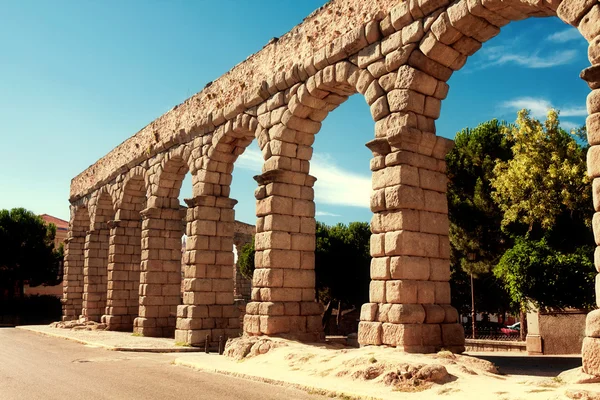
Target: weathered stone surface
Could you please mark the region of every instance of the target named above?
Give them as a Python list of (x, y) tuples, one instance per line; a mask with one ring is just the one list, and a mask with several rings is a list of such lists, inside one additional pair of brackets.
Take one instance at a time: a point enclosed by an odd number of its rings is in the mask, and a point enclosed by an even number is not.
[(579, 24), (578, 29), (587, 40), (591, 41), (600, 34), (600, 5), (596, 4), (596, 5), (592, 7), (582, 19)]
[(582, 18), (597, 2), (594, 0), (563, 0), (557, 10), (557, 16), (565, 22), (570, 24), (576, 26)]
[(363, 321), (359, 322), (358, 341), (360, 345), (378, 345), (382, 344), (382, 336), (383, 330), (382, 323), (378, 322), (370, 322)]
[(583, 339), (582, 354), (583, 372), (590, 375), (600, 376), (600, 339), (596, 338), (587, 337)]
[(586, 319), (585, 336), (595, 338), (600, 338), (600, 310), (593, 310), (587, 314)]

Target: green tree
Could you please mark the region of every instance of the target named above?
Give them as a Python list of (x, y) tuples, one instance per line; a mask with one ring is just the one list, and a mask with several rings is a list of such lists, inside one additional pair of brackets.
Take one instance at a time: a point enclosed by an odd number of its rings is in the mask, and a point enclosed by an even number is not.
[(242, 246), (240, 253), (238, 255), (238, 263), (240, 272), (244, 277), (248, 279), (252, 279), (253, 274), (255, 267), (255, 250), (254, 237), (251, 242), (246, 244)]
[(33, 213), (22, 208), (16, 208), (11, 210), (0, 210), (0, 281), (2, 288), (9, 291), (9, 297), (23, 297), (23, 285), (27, 283), (31, 286), (36, 286), (42, 284), (56, 284), (63, 278), (59, 276), (60, 264), (62, 260), (61, 250), (55, 251), (54, 246), (54, 240), (56, 228), (53, 224), (47, 224), (38, 216)]
[(551, 247), (545, 239), (537, 240), (530, 240), (526, 238), (517, 238), (515, 245), (504, 254), (494, 271), (495, 275), (504, 281), (514, 307), (523, 308), (530, 303), (537, 309), (577, 307), (586, 308), (594, 307), (594, 281), (596, 273), (592, 260), (593, 250), (591, 246), (582, 246), (572, 253), (565, 254)]
[(512, 159), (496, 163), (491, 183), (493, 188), (493, 198), (503, 212), (501, 228), (515, 240), (514, 246), (506, 251), (493, 273), (503, 281), (513, 304), (524, 312), (528, 304), (546, 308), (585, 307), (594, 302), (590, 277), (595, 273), (592, 261), (593, 241), (590, 226), (593, 213), (589, 178), (586, 173), (585, 148), (579, 144), (577, 138), (560, 128), (557, 110), (550, 110), (544, 124), (532, 118), (527, 110), (518, 111), (516, 125), (507, 128), (505, 134), (512, 143)]
[(491, 182), (494, 189), (493, 198), (503, 212), (502, 226), (507, 229), (511, 224), (524, 225), (529, 233), (537, 229), (548, 231), (555, 229), (561, 217), (567, 214), (572, 220), (582, 222), (589, 227), (591, 219), (591, 201), (590, 180), (586, 173), (585, 148), (578, 144), (575, 138), (559, 126), (558, 111), (550, 110), (544, 124), (532, 118), (527, 110), (518, 111), (516, 124), (506, 131), (506, 136), (513, 142), (511, 159), (497, 163)]
[(464, 129), (455, 136), (455, 145), (446, 157), (449, 182), (447, 195), (449, 208), (451, 255), (451, 281), (453, 305), (463, 314), (468, 314), (471, 309), (471, 283), (470, 274), (475, 275), (474, 288), (476, 308), (479, 312), (502, 313), (510, 309), (508, 295), (499, 281), (491, 271), (510, 244), (510, 238), (501, 228), (502, 212), (493, 199), (490, 182), (497, 161), (511, 159), (511, 144), (502, 131), (507, 125), (496, 120), (480, 123), (475, 129)]

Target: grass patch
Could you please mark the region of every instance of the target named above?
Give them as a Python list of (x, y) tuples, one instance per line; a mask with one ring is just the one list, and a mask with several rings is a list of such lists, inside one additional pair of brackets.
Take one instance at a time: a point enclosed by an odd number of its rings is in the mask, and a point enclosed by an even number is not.
[(136, 337), (143, 337), (143, 334), (137, 332), (133, 332), (131, 336)]

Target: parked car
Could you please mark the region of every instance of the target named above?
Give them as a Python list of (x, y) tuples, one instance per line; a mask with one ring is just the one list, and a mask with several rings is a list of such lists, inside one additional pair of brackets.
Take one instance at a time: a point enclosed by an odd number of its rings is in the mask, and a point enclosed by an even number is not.
[(504, 334), (508, 336), (518, 335), (520, 332), (520, 321), (516, 323), (500, 329), (500, 331)]

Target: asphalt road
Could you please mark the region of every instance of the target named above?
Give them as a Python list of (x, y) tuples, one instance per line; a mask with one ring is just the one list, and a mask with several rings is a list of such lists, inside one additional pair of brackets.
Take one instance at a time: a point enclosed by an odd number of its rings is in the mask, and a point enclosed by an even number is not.
[(25, 399), (29, 400), (42, 399), (46, 400), (105, 399), (213, 399), (260, 400), (325, 399), (296, 389), (265, 384), (222, 375), (201, 372), (171, 364), (178, 354), (163, 354), (118, 352), (86, 346), (72, 341), (42, 336), (34, 333), (12, 328), (0, 328), (0, 400)]

